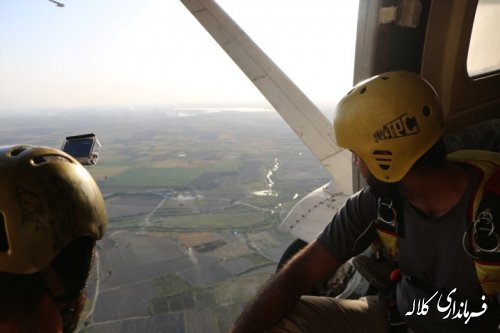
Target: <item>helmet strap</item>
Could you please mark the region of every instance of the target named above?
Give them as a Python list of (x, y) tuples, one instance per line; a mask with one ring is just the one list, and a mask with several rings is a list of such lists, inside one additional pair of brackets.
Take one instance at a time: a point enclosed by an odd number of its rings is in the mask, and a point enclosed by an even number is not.
[(83, 290), (76, 295), (68, 294), (62, 279), (55, 269), (50, 265), (39, 272), (45, 281), (50, 295), (60, 312), (63, 325), (63, 332), (66, 333), (72, 332), (75, 330), (79, 320), (80, 314), (84, 304), (84, 295)]
[(45, 281), (48, 287), (50, 294), (55, 301), (59, 302), (66, 298), (66, 289), (62, 280), (60, 276), (54, 269), (51, 265), (49, 265), (39, 272)]

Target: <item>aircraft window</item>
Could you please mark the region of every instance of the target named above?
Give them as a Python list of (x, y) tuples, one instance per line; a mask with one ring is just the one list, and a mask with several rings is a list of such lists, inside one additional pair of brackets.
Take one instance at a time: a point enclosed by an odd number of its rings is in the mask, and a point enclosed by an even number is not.
[(500, 54), (500, 35), (495, 32), (500, 30), (500, 22), (498, 19), (500, 16), (500, 2), (496, 0), (479, 0), (473, 25), (467, 60), (467, 72), (470, 77), (475, 77), (482, 76), (500, 70), (500, 59), (497, 55)]

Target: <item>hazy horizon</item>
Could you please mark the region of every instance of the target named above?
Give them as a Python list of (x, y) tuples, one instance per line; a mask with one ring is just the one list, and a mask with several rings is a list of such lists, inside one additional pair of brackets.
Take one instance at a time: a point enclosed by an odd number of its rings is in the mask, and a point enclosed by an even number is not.
[[(30, 1), (3, 0), (0, 4), (0, 43), (3, 47), (0, 53), (0, 113), (61, 110), (85, 108), (141, 107), (145, 105), (218, 106), (227, 107), (232, 105), (270, 108), (269, 104), (238, 68), (179, 1), (153, 0), (146, 2), (88, 0), (84, 2), (65, 0), (63, 9), (46, 0)], [(334, 104), (352, 85), (357, 2), (340, 5), (324, 1), (306, 2), (302, 0), (269, 2), (258, 0), (252, 2), (221, 0), (217, 1), (317, 106)]]

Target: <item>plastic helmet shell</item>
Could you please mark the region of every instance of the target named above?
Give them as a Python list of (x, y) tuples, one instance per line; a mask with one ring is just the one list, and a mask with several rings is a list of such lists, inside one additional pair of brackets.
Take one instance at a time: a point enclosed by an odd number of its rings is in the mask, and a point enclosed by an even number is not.
[(37, 272), (48, 266), (55, 256), (65, 247), (81, 236), (90, 236), (97, 240), (103, 237), (108, 221), (104, 200), (97, 185), (87, 170), (68, 154), (52, 148), (27, 146), (16, 146), (0, 147), (0, 272), (25, 274)]
[(394, 71), (375, 76), (358, 84), (338, 103), (334, 116), (334, 133), (339, 146), (349, 149), (360, 157), (374, 176), (382, 182), (396, 182), (402, 179), (413, 165), (444, 134), (443, 117), (441, 104), (433, 87), (425, 80), (416, 74), (405, 71)]

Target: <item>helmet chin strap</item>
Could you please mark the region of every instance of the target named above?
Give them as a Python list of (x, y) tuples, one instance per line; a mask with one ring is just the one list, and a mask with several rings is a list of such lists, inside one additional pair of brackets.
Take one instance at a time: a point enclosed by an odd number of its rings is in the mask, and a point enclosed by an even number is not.
[(58, 303), (62, 301), (66, 298), (66, 289), (62, 280), (59, 275), (50, 264), (47, 267), (40, 271), (40, 273), (44, 279), (49, 289), (51, 295), (54, 301)]
[(50, 295), (60, 313), (63, 326), (63, 333), (73, 332), (76, 329), (81, 311), (83, 308), (85, 298), (82, 289), (78, 294), (74, 295), (68, 293), (60, 276), (54, 268), (50, 264), (40, 272), (48, 287)]

